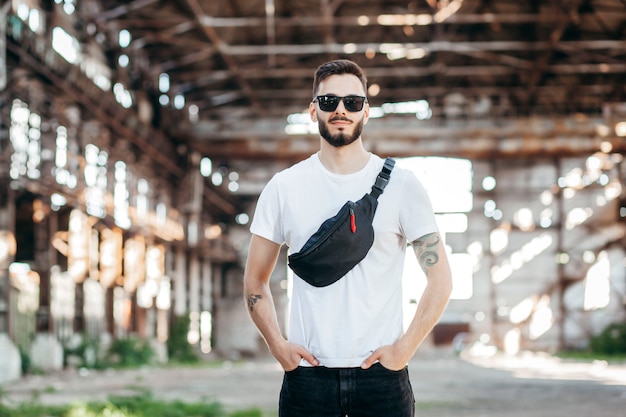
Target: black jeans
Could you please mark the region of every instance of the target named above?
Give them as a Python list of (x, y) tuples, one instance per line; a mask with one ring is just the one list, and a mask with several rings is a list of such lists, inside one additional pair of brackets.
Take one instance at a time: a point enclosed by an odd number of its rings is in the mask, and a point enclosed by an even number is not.
[(407, 367), (400, 371), (390, 371), (377, 363), (368, 369), (351, 368), (301, 367), (285, 373), (279, 401), (279, 417), (414, 417), (415, 403)]

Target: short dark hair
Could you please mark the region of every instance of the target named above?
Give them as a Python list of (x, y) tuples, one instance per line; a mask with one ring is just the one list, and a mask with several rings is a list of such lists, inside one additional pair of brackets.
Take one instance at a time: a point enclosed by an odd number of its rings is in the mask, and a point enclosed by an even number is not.
[(366, 93), (367, 91), (367, 78), (362, 68), (353, 61), (345, 59), (340, 59), (325, 63), (319, 66), (315, 74), (313, 85), (312, 97), (315, 98), (319, 88), (320, 83), (327, 78), (332, 75), (351, 74), (356, 76), (361, 82)]

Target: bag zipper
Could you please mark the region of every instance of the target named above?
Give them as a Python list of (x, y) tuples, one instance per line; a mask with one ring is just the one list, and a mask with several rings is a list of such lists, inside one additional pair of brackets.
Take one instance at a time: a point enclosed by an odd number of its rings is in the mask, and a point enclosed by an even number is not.
[[(344, 223), (346, 216), (350, 216), (350, 213), (354, 213), (354, 208), (355, 202), (351, 201), (348, 201), (337, 215), (336, 221), (331, 228), (325, 231), (323, 235), (319, 237), (315, 243), (304, 251), (301, 251), (292, 255), (291, 256), (297, 259), (298, 258), (305, 256), (319, 247), (325, 239)], [(349, 210), (345, 210), (347, 204)]]
[(356, 222), (354, 210), (352, 204), (350, 207), (350, 227), (351, 231), (353, 234), (356, 233)]

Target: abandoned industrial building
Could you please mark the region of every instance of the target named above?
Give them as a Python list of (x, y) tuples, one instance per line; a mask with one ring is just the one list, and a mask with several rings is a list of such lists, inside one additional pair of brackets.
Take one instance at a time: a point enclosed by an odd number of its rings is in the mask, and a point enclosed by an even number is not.
[[(291, 0), (8, 0), (0, 9), (0, 383), (21, 378), (24, 354), (36, 369), (53, 370), (67, 366), (63, 353), (87, 338), (103, 345), (132, 336), (147, 341), (167, 361), (167, 342), (178, 319), (185, 323), (186, 341), (197, 355), (235, 358), (260, 356), (267, 350), (242, 301), (243, 273), (250, 236), (249, 228), (258, 196), (273, 175), (318, 151), (320, 138), (307, 110), (315, 68), (330, 59), (347, 58), (357, 62), (368, 74), (371, 114), (363, 139), (366, 149), (414, 171), (429, 193), (452, 268), (453, 292), (447, 307), (427, 342), (433, 346), (471, 344), (508, 353), (586, 349), (590, 339), (612, 324), (626, 322), (626, 176), (623, 159), (626, 149), (626, 3), (622, 0), (521, 1), (507, 0), (421, 0), (417, 1)], [(270, 282), (281, 325), (285, 327), (292, 279), (284, 247)], [(405, 314), (411, 318), (425, 284), (414, 257), (406, 256)]]

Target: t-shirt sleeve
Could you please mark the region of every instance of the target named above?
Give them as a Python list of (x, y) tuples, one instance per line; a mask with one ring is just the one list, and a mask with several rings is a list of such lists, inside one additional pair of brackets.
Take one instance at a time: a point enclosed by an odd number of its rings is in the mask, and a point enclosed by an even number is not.
[(403, 197), (403, 202), (400, 208), (400, 218), (401, 228), (407, 240), (411, 242), (427, 234), (433, 233), (438, 231), (438, 227), (430, 198), (425, 188), (413, 172), (408, 171), (404, 180), (402, 193)]
[(280, 221), (281, 215), (281, 210), (280, 197), (277, 177), (275, 175), (265, 186), (258, 199), (250, 229), (251, 233), (262, 237), (271, 241), (282, 245), (285, 241), (282, 224)]

